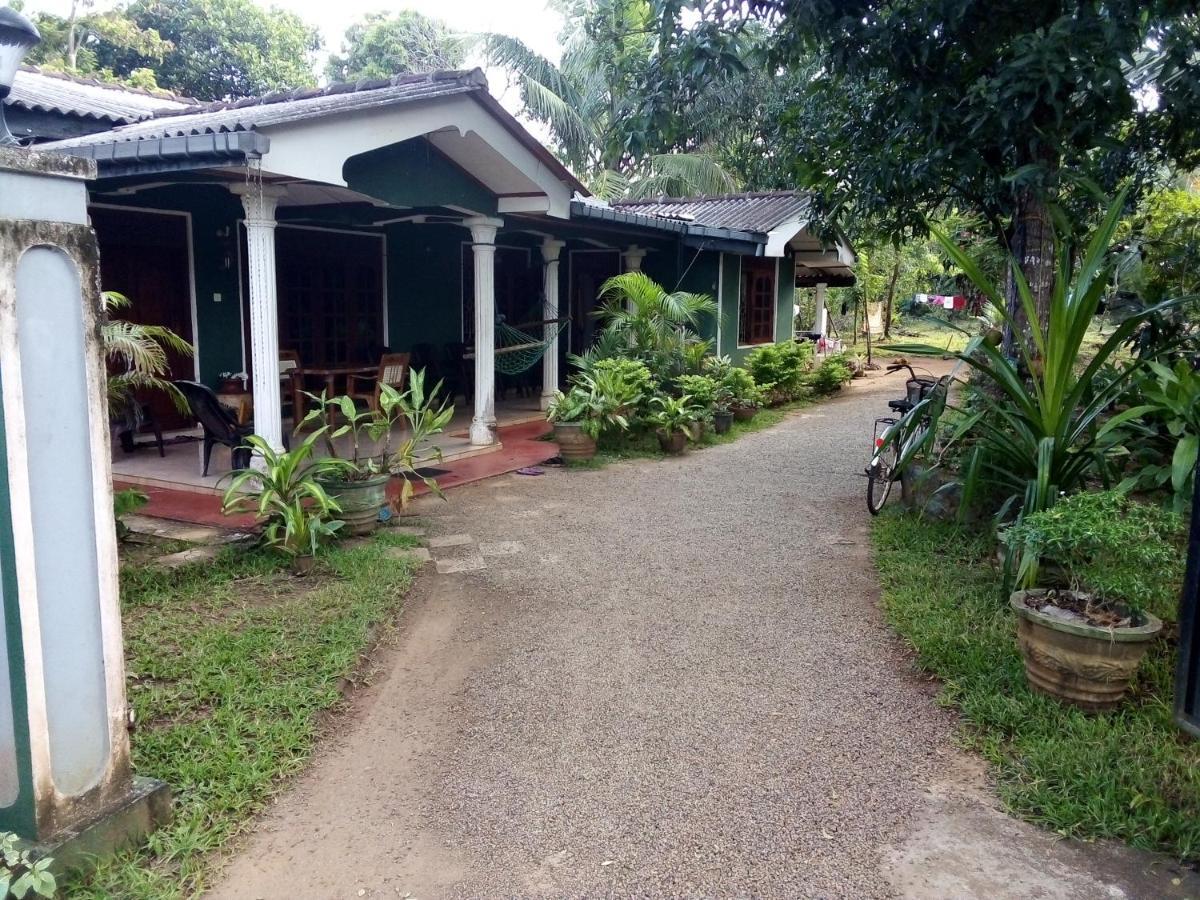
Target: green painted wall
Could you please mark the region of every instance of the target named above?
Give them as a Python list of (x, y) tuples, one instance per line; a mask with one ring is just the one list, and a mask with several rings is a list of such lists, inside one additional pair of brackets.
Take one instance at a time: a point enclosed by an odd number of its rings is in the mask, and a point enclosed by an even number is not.
[(741, 275), (741, 256), (724, 252), (721, 256), (721, 293), (720, 304), (721, 326), (719, 354), (729, 356), (739, 363), (745, 354), (737, 349), (737, 338)]
[(406, 223), (387, 227), (387, 271), (389, 324), (388, 346), (397, 351), (409, 351), (414, 343), (429, 342), (438, 347), (443, 343), (461, 340), (461, 244), (470, 235), (464, 228), (451, 225), (418, 225)]
[(349, 158), (343, 168), (343, 175), (349, 187), (397, 206), (417, 208), (454, 206), (471, 210), (480, 214), (495, 215), (497, 208), (497, 198), (422, 138), (418, 138)]
[[(192, 257), (196, 304), (196, 333), (193, 337), (198, 348), (200, 381), (214, 385), (221, 371), (242, 371), (242, 324), (238, 275), (238, 221), (244, 212), (240, 200), (220, 185), (176, 185), (143, 191), (128, 197), (93, 196), (93, 201), (107, 205), (137, 208), (185, 211), (191, 213)], [(180, 302), (189, 303), (191, 298), (183, 297)]]
[(778, 304), (776, 318), (776, 342), (791, 341), (794, 336), (793, 328), (795, 296), (794, 259), (789, 253), (778, 261), (777, 279), (776, 284)]
[(15, 564), (15, 552), (10, 503), (6, 440), (3, 410), (0, 403), (0, 597), (4, 621), (4, 638), (6, 645), (15, 759), (17, 770), (17, 798), (11, 806), (0, 809), (0, 829), (15, 832), (27, 838), (36, 837), (36, 822), (32, 774), (31, 747), (23, 636)]
[[(717, 300), (720, 277), (720, 253), (712, 251), (698, 251), (693, 248), (680, 246), (677, 255), (677, 273), (673, 281), (678, 284), (678, 290), (704, 294)], [(702, 337), (715, 341), (717, 336), (717, 321), (715, 317), (706, 317), (699, 330)], [(669, 278), (665, 285), (670, 291), (672, 282)]]

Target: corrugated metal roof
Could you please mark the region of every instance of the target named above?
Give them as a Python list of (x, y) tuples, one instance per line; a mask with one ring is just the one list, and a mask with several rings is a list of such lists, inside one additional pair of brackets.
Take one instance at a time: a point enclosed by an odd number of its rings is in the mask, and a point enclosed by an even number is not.
[(572, 218), (588, 219), (635, 226), (674, 233), (684, 237), (704, 241), (720, 241), (743, 245), (742, 250), (749, 248), (755, 250), (767, 241), (762, 234), (720, 226), (714, 226), (651, 214), (644, 213), (639, 209), (626, 209), (590, 199), (577, 198), (571, 201)]
[(761, 233), (769, 232), (782, 223), (795, 220), (803, 216), (809, 206), (808, 194), (795, 191), (777, 191), (687, 198), (660, 198), (612, 203), (615, 209), (628, 212), (681, 220), (689, 223)]
[(76, 116), (119, 125), (137, 122), (149, 118), (159, 112), (186, 109), (195, 100), (175, 96), (166, 92), (154, 93), (56, 73), (45, 72), (23, 66), (16, 74), (10, 95), (4, 100), (6, 104), (34, 111)]
[(397, 76), (392, 78), (270, 94), (263, 97), (210, 104), (160, 112), (150, 119), (104, 132), (47, 144), (45, 148), (58, 150), (95, 144), (241, 131), (373, 108), (462, 93), (486, 91), (486, 81), (479, 70)]

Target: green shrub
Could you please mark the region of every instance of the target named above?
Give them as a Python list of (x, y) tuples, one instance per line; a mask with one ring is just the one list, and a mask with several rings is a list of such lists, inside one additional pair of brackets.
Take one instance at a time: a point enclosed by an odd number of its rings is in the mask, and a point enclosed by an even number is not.
[(835, 392), (852, 379), (853, 371), (847, 359), (840, 354), (826, 356), (822, 361), (805, 379), (806, 384), (819, 394), (827, 394)]
[(1027, 515), (1004, 532), (1004, 540), (1018, 566), (1017, 584), (1026, 588), (1038, 584), (1040, 562), (1050, 562), (1062, 567), (1074, 588), (1092, 593), (1101, 599), (1121, 602), (1132, 608), (1160, 611), (1171, 617), (1179, 599), (1176, 594), (1183, 575), (1185, 527), (1183, 516), (1157, 506), (1133, 500), (1119, 491), (1084, 492), (1061, 500), (1049, 509)]
[(805, 375), (811, 363), (812, 345), (808, 343), (782, 342), (757, 347), (746, 357), (746, 367), (757, 383), (764, 391), (776, 393), (783, 399), (795, 398), (803, 392)]
[(690, 396), (692, 407), (704, 417), (710, 416), (716, 399), (718, 384), (713, 378), (703, 375), (684, 375), (676, 378), (676, 383), (682, 395)]
[(593, 388), (613, 401), (618, 407), (632, 411), (645, 412), (650, 397), (655, 393), (654, 381), (649, 368), (638, 360), (620, 357), (612, 357), (595, 362), (587, 375), (577, 375), (572, 383), (581, 384), (587, 389)]
[(762, 404), (762, 392), (755, 379), (747, 370), (736, 367), (730, 367), (721, 378), (720, 386), (728, 392), (731, 405), (745, 407), (755, 407)]

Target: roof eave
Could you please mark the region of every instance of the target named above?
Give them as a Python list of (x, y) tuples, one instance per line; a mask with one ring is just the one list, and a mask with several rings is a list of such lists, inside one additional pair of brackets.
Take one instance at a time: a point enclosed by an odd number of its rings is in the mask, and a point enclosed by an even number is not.
[(131, 176), (210, 167), (214, 165), (237, 163), (262, 156), (269, 150), (270, 138), (255, 131), (241, 131), (211, 134), (199, 134), (162, 138), (149, 138), (132, 141), (114, 141), (48, 151), (64, 155), (95, 159), (102, 177)]

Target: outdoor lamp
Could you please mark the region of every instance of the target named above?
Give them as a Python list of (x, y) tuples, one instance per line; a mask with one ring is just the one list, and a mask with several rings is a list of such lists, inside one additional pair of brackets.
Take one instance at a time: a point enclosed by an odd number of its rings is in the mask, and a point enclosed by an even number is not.
[(28, 20), (9, 7), (0, 8), (0, 146), (18, 144), (16, 138), (12, 136), (4, 120), (4, 102), (11, 90), (19, 64), (29, 49), (39, 43), (41, 38), (37, 28)]

